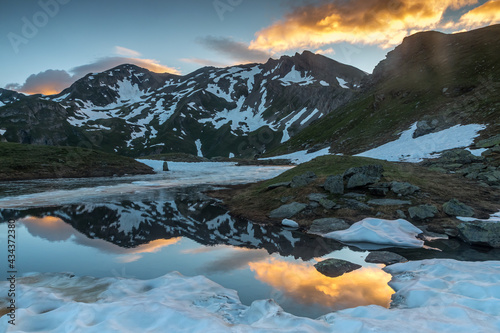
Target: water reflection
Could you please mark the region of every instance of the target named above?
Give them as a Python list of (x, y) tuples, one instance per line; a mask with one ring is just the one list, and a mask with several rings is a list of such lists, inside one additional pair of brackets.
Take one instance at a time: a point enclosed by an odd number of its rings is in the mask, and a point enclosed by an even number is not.
[(335, 278), (328, 277), (318, 272), (311, 262), (289, 262), (275, 258), (271, 258), (260, 261), (249, 263), (250, 269), (255, 272), (256, 278), (272, 286), (283, 293), (285, 297), (291, 298), (296, 302), (307, 305), (320, 304), (332, 311), (356, 306), (372, 304), (388, 307), (390, 302), (391, 296), (394, 292), (387, 284), (392, 277), (377, 267), (364, 267), (360, 269)]
[[(116, 247), (134, 249), (131, 253), (139, 254), (142, 248), (164, 246), (169, 242), (173, 242), (180, 237), (187, 237), (203, 245), (215, 245), (222, 244), (251, 249), (265, 249), (269, 254), (278, 253), (283, 256), (290, 256), (307, 260), (327, 254), (344, 246), (333, 240), (326, 240), (319, 237), (276, 227), (257, 225), (248, 221), (236, 220), (217, 201), (197, 192), (184, 190), (161, 195), (153, 200), (149, 198), (135, 201), (127, 200), (114, 201), (106, 203), (86, 203), (56, 207), (46, 207), (23, 210), (1, 210), (0, 213), (5, 220), (11, 218), (23, 221), (31, 234), (52, 241), (61, 241), (73, 237), (76, 243), (99, 248), (114, 253), (123, 253), (123, 249), (117, 252)], [(223, 266), (214, 262), (213, 270)], [(131, 256), (123, 260), (132, 260)]]

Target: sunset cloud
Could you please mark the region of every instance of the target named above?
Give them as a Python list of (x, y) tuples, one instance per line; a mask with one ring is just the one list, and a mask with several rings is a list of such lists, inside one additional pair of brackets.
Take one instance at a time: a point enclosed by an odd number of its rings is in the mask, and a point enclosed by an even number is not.
[[(279, 52), (292, 49), (304, 49), (317, 48), (328, 44), (344, 42), (372, 45), (378, 45), (385, 48), (399, 44), (405, 36), (420, 31), (447, 27), (443, 17), (449, 11), (457, 10), (478, 4), (478, 0), (447, 0), (439, 1), (417, 0), (363, 0), (337, 1), (329, 0), (320, 4), (297, 7), (289, 13), (283, 19), (256, 33), (256, 38), (251, 42), (250, 49), (257, 50)], [(493, 0), (464, 14), (457, 23), (457, 26), (477, 27), (486, 24), (494, 23), (499, 21), (499, 1)]]
[(119, 55), (130, 57), (140, 57), (141, 55), (141, 53), (137, 51), (123, 47), (119, 46), (115, 46), (115, 53)]
[(156, 60), (152, 59), (148, 59), (114, 56), (116, 57), (107, 57), (101, 58), (91, 63), (75, 67), (68, 71), (51, 69), (35, 74), (30, 75), (23, 84), (13, 83), (6, 85), (6, 89), (14, 90), (25, 93), (32, 94), (39, 94), (49, 95), (56, 94), (69, 87), (72, 83), (90, 73), (102, 72), (122, 64), (133, 64), (157, 73), (162, 73), (166, 72), (174, 74), (181, 74), (178, 70), (174, 68), (165, 66), (161, 64)]

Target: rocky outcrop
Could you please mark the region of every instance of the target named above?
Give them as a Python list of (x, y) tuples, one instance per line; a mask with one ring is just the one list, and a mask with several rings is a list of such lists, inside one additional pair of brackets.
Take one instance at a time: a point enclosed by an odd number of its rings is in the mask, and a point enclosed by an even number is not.
[(463, 222), (458, 226), (459, 236), (462, 240), (471, 244), (478, 245), (488, 246), (496, 248), (500, 248), (500, 222), (482, 221), (472, 221), (470, 222)]
[(165, 171), (169, 171), (168, 162), (166, 161), (164, 161), (162, 166), (162, 170)]
[(361, 265), (355, 264), (348, 261), (337, 259), (330, 258), (320, 262), (314, 265), (317, 271), (324, 275), (332, 278), (340, 276), (344, 274), (358, 269), (362, 267)]
[(443, 210), (447, 215), (454, 216), (472, 217), (475, 213), (473, 208), (464, 204), (456, 199), (452, 199), (444, 204), (443, 205)]
[(437, 213), (438, 215), (438, 210), (436, 206), (427, 204), (416, 206), (408, 208), (408, 210), (411, 219), (423, 220), (434, 217)]
[(308, 206), (305, 204), (296, 202), (292, 202), (292, 203), (280, 206), (280, 207), (270, 212), (269, 217), (272, 218), (290, 218), (297, 214), (306, 208)]
[(333, 194), (343, 194), (344, 192), (344, 187), (343, 176), (341, 175), (334, 175), (327, 177), (327, 178), (323, 186), (325, 190)]
[(314, 181), (317, 177), (315, 173), (311, 171), (308, 171), (303, 174), (296, 176), (293, 177), (291, 183), (290, 182), (290, 187), (294, 188), (306, 186), (307, 185)]
[(309, 233), (320, 234), (324, 234), (335, 231), (348, 229), (350, 225), (343, 220), (336, 218), (323, 218), (314, 220), (310, 227), (308, 231)]
[(407, 182), (397, 182), (395, 181), (390, 184), (391, 191), (398, 195), (404, 196), (411, 195), (420, 190), (420, 188)]
[(347, 188), (350, 189), (354, 188), (361, 187), (378, 182), (382, 176), (384, 170), (382, 165), (375, 164), (373, 165), (367, 165), (359, 167), (354, 167), (349, 169), (344, 172), (343, 176), (347, 181)]

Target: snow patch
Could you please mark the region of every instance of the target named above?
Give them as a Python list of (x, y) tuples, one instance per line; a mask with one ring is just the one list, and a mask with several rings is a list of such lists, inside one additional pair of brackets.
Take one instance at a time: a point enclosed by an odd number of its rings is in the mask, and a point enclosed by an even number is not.
[(0, 129), (0, 136), (3, 136), (5, 134), (6, 130), (2, 129)]
[(345, 89), (350, 89), (348, 85), (347, 87), (348, 82), (343, 79), (339, 77), (336, 77), (337, 80), (340, 86)]
[(292, 163), (296, 164), (300, 164), (311, 161), (313, 159), (317, 157), (326, 155), (330, 155), (329, 151), (329, 147), (322, 149), (315, 152), (309, 153), (305, 150), (295, 152), (287, 154), (276, 156), (265, 158), (261, 158), (261, 160), (276, 159), (290, 159)]
[(203, 154), (201, 148), (202, 148), (202, 144), (200, 139), (197, 139), (195, 142), (197, 150), (197, 156), (199, 157), (203, 157)]
[(299, 71), (295, 69), (295, 64), (287, 75), (280, 79), (279, 80), (284, 84), (282, 85), (288, 86), (294, 83), (298, 83), (301, 85), (306, 85), (314, 83), (315, 79), (311, 76), (306, 76), (307, 74), (303, 76), (303, 74)]
[(354, 224), (348, 229), (344, 230), (331, 232), (323, 236), (330, 238), (346, 243), (364, 243), (403, 247), (412, 247), (419, 248), (423, 246), (424, 242), (416, 238), (417, 235), (422, 233), (422, 231), (409, 222), (403, 219), (393, 220), (386, 220), (374, 218), (366, 218), (361, 221)]
[(487, 126), (478, 124), (461, 125), (457, 125), (447, 129), (415, 138), (413, 138), (413, 134), (417, 128), (417, 123), (414, 123), (411, 128), (403, 132), (399, 139), (362, 153), (355, 156), (360, 156), (386, 160), (391, 161), (419, 162), (426, 158), (433, 158), (438, 157), (437, 153), (450, 149), (466, 147), (472, 144), (479, 131), (484, 130)]
[(284, 227), (285, 226), (293, 228), (298, 228), (299, 226), (300, 225), (296, 222), (292, 220), (288, 219), (283, 219), (281, 223)]

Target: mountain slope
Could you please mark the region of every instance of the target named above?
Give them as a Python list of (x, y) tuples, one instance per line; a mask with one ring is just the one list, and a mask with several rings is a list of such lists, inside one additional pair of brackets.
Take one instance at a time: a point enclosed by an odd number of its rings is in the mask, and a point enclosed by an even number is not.
[[(133, 65), (122, 65), (104, 72), (89, 74), (57, 95), (45, 97), (33, 96), (18, 104), (8, 104), (0, 109), (0, 128), (6, 131), (5, 137), (8, 141), (65, 145), (80, 140), (87, 140), (90, 145), (105, 150), (133, 156), (175, 152), (184, 152), (208, 157), (219, 156), (232, 156), (251, 157), (284, 142), (314, 121), (323, 117), (352, 98), (366, 74), (351, 66), (344, 65), (325, 57), (305, 51), (292, 57), (284, 56), (277, 60), (271, 58), (266, 64), (253, 64), (221, 68), (206, 67), (184, 76), (153, 73)], [(36, 122), (42, 124), (39, 118), (45, 109), (51, 109), (51, 135), (42, 134), (27, 136), (5, 114), (17, 114), (17, 124), (26, 124), (20, 114), (32, 113)], [(31, 104), (38, 106), (37, 110), (24, 110)]]
[(408, 129), (412, 123), (418, 122), (417, 136), (447, 128), (457, 124), (467, 124), (474, 123), (487, 124), (487, 129), (481, 132), (480, 139), (500, 133), (500, 65), (500, 44), (497, 39), (500, 34), (500, 24), (472, 31), (449, 35), (437, 32), (422, 32), (405, 38), (402, 44), (389, 53), (386, 58), (377, 65), (373, 73), (363, 83), (363, 91), (352, 101), (307, 128), (280, 147), (269, 153), (275, 154), (309, 148), (315, 145), (332, 146), (332, 152), (357, 153), (396, 139), (402, 131)]

